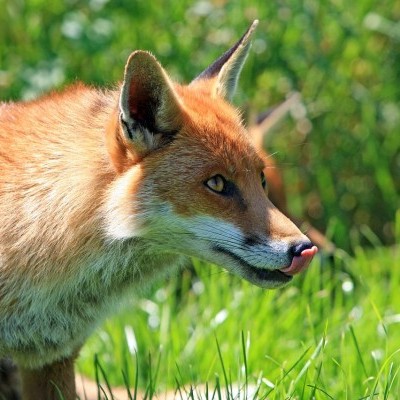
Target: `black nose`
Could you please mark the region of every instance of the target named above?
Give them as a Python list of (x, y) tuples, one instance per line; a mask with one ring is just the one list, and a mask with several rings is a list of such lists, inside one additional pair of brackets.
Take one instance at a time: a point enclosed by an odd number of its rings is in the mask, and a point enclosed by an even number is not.
[(292, 255), (295, 256), (301, 256), (301, 254), (304, 250), (309, 249), (311, 249), (313, 246), (314, 245), (310, 242), (302, 242), (292, 246), (290, 250)]

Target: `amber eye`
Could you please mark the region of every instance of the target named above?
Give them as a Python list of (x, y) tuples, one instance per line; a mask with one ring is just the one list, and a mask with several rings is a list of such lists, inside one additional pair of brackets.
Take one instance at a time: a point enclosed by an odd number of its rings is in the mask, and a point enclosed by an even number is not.
[(261, 183), (263, 188), (266, 189), (267, 184), (264, 172), (261, 172)]
[(210, 189), (215, 192), (219, 193), (223, 193), (226, 189), (226, 184), (227, 182), (224, 177), (218, 174), (212, 177), (205, 182), (205, 185)]

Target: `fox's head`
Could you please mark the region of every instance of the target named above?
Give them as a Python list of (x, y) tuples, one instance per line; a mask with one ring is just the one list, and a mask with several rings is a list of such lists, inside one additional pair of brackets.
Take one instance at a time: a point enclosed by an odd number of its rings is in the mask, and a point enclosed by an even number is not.
[(267, 288), (278, 287), (290, 281), (293, 275), (303, 270), (318, 250), (268, 199), (268, 186), (263, 173), (264, 166), (242, 122), (238, 111), (228, 103), (235, 90), (237, 80), (250, 46), (250, 37), (257, 24), (256, 20), (239, 41), (187, 86), (174, 84), (156, 59), (149, 52), (137, 51), (129, 56), (120, 93), (119, 109), (108, 126), (106, 139), (110, 158), (117, 175), (106, 200), (107, 216), (106, 227), (107, 235), (114, 240), (136, 239), (146, 241), (151, 251), (159, 254), (177, 253), (196, 257), (219, 265), (259, 286)]

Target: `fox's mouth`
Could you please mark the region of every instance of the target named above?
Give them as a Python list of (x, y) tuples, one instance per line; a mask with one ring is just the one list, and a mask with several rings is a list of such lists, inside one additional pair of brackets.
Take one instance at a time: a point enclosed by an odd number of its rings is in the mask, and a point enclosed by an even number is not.
[(272, 270), (264, 269), (253, 266), (236, 254), (220, 246), (214, 246), (214, 250), (224, 254), (235, 260), (240, 267), (240, 271), (239, 272), (241, 276), (252, 283), (262, 287), (277, 287), (285, 285), (292, 280), (294, 274), (296, 274), (306, 269), (314, 256), (318, 250), (314, 245), (308, 249), (303, 250), (300, 255), (294, 256), (289, 266), (284, 268)]
[(243, 276), (251, 282), (259, 285), (263, 287), (265, 286), (265, 284), (271, 283), (273, 287), (284, 285), (291, 281), (294, 278), (291, 276), (286, 274), (280, 270), (269, 270), (257, 268), (247, 264), (244, 267), (246, 272), (245, 272), (247, 276)]

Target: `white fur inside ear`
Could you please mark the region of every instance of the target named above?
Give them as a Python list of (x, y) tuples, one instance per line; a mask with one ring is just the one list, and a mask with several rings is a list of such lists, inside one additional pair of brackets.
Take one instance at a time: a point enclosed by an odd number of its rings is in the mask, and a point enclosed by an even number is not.
[(128, 105), (127, 100), (123, 99), (123, 95), (121, 92), (120, 101), (120, 121), (122, 122), (124, 131), (128, 130), (124, 133), (129, 136), (129, 128), (134, 124), (134, 120), (131, 117), (128, 110)]
[(137, 150), (145, 149), (149, 150), (157, 148), (158, 144), (156, 134), (150, 131), (146, 128), (138, 125), (128, 114), (125, 120), (123, 114), (121, 111), (120, 119), (121, 125), (126, 139), (131, 142), (135, 143)]

